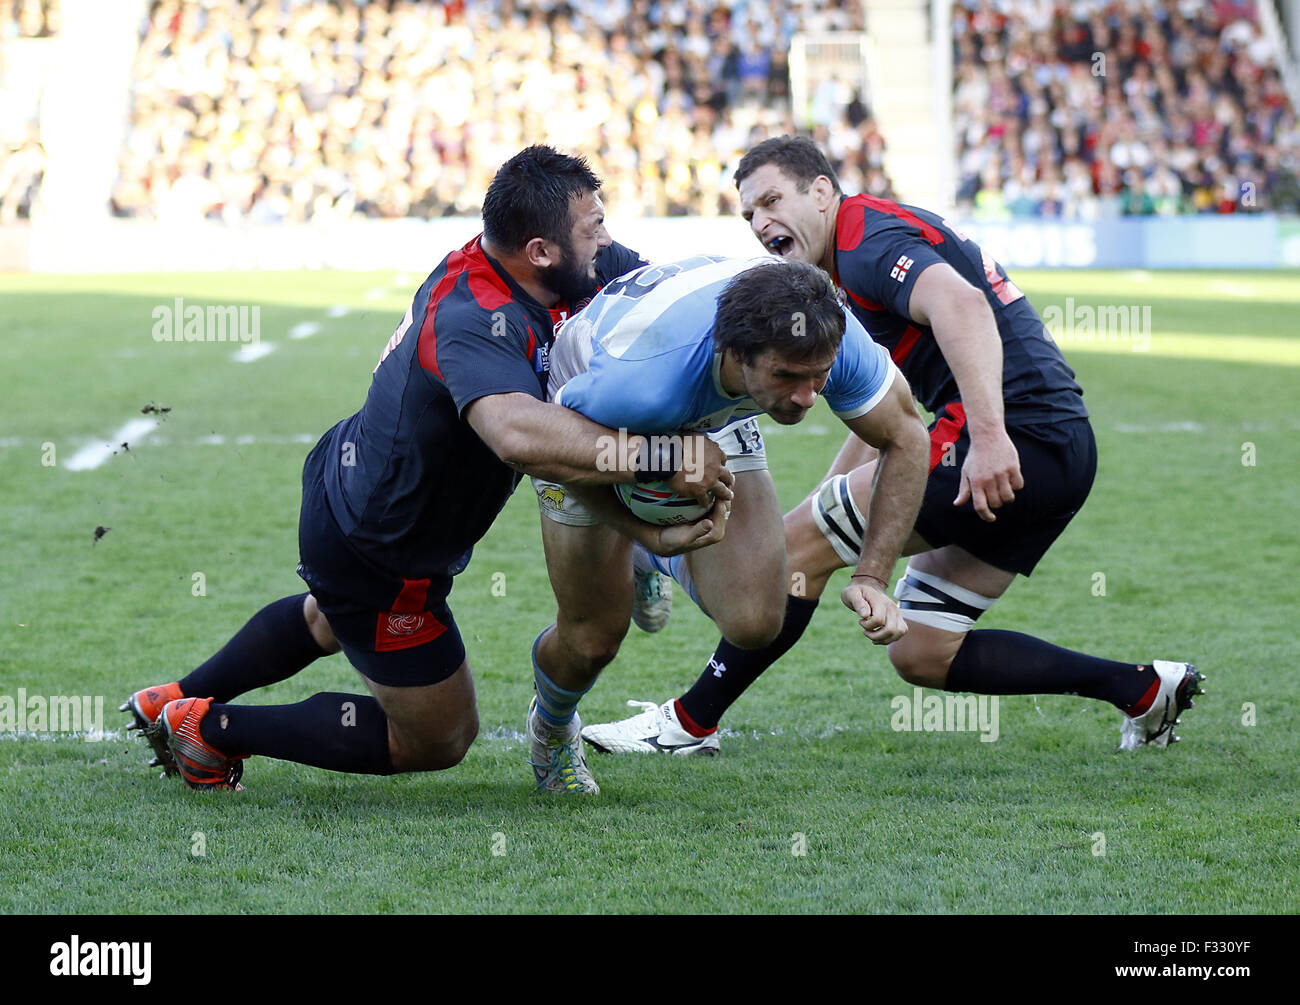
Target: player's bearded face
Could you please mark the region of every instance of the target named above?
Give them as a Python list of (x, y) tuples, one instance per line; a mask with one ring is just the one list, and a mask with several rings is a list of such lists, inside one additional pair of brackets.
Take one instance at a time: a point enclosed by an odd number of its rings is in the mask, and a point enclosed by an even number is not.
[(599, 288), (593, 258), (584, 259), (579, 256), (571, 241), (557, 242), (561, 250), (561, 260), (541, 271), (539, 278), (543, 286), (568, 304), (573, 306), (595, 295)]

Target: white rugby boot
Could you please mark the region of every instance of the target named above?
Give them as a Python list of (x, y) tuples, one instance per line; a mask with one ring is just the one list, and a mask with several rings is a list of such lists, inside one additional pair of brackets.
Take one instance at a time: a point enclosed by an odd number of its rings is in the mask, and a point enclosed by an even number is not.
[(1125, 715), (1121, 727), (1120, 750), (1134, 750), (1145, 745), (1164, 747), (1180, 739), (1173, 733), (1173, 727), (1178, 723), (1180, 713), (1194, 706), (1193, 697), (1205, 693), (1199, 683), (1206, 679), (1192, 664), (1155, 659), (1152, 665), (1160, 680), (1160, 687), (1150, 708), (1143, 714), (1132, 717)]
[(645, 551), (639, 544), (633, 547), (633, 566), (635, 591), (632, 612), (632, 620), (642, 631), (653, 634), (665, 628), (670, 616), (673, 600), (671, 579), (653, 568)]
[(595, 749), (604, 753), (666, 753), (678, 755), (699, 754), (709, 756), (719, 754), (719, 742), (716, 729), (705, 737), (694, 736), (683, 728), (676, 714), (674, 698), (660, 705), (634, 700), (627, 701), (628, 706), (644, 709), (641, 713), (617, 722), (589, 725), (582, 730), (581, 735)]
[(530, 759), (535, 775), (537, 790), (571, 794), (599, 794), (600, 790), (586, 763), (580, 732), (582, 728), (581, 720), (576, 713), (570, 723), (562, 727), (553, 727), (541, 717), (535, 696), (530, 705), (526, 723), (526, 733), (529, 743)]

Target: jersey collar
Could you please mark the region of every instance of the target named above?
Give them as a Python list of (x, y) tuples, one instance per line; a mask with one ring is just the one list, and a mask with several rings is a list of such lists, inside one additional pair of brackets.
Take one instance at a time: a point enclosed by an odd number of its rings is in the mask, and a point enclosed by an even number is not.
[(472, 241), (473, 249), (479, 254), (504, 282), (510, 290), (513, 299), (529, 309), (539, 311), (551, 316), (553, 310), (567, 310), (567, 305), (562, 302), (554, 309), (545, 307), (525, 290), (518, 283), (500, 263), (489, 255), (481, 245), (482, 233)]

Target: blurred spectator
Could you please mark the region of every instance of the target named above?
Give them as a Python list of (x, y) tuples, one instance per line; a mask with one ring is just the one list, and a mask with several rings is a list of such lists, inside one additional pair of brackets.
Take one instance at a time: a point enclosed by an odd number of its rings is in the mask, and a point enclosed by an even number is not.
[[(113, 199), (117, 215), (259, 221), (319, 221), (356, 214), (375, 217), (475, 215), (496, 167), (522, 146), (543, 141), (586, 156), (605, 183), (605, 199), (612, 213), (714, 216), (739, 209), (730, 172), (756, 136), (795, 131), (790, 119), (787, 50), (795, 30), (861, 26), (861, 5), (828, 0), (571, 0), (567, 3), (498, 1), (478, 3), (358, 0), (153, 0), (136, 59), (131, 121)], [(885, 196), (892, 191), (883, 169), (883, 141), (861, 98), (839, 83), (824, 103), (821, 137), (850, 186)]]
[(7, 38), (17, 37), (24, 38), (51, 37), (58, 34), (62, 23), (60, 0), (0, 0), (0, 37)]
[(19, 219), (30, 219), (32, 205), (44, 174), (45, 164), (45, 151), (41, 144), (38, 125), (34, 122), (26, 124), (24, 133), (5, 137), (0, 144), (0, 224), (7, 224)]
[(1274, 54), (1256, 24), (1254, 0), (1181, 0), (1177, 4), (1140, 0), (962, 0), (954, 6), (954, 112), (958, 165), (958, 203), (984, 216), (993, 213), (1091, 218), (1118, 214), (1225, 213), (1274, 209), (1296, 212), (1300, 150), (1295, 117), (1274, 64)]

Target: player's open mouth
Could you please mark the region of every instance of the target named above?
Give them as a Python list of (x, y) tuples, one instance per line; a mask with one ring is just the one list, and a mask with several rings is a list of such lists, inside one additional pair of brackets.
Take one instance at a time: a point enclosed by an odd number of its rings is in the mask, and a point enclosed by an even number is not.
[(780, 235), (768, 240), (767, 245), (770, 251), (781, 256), (793, 245), (793, 239), (784, 235)]

